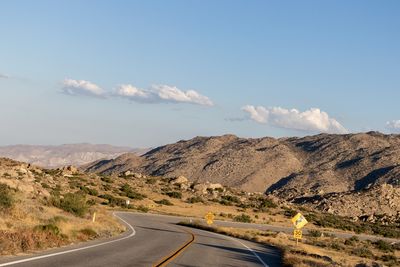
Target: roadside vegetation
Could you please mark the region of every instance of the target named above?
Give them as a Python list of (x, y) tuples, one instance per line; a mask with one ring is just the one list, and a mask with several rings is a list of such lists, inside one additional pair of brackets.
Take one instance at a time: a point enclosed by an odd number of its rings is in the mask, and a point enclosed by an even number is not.
[(311, 231), (309, 235), (305, 236), (300, 244), (296, 246), (296, 241), (290, 236), (286, 234), (259, 230), (225, 227), (218, 227), (205, 225), (199, 221), (195, 222), (181, 221), (178, 225), (200, 229), (264, 244), (269, 245), (273, 245), (280, 249), (282, 253), (282, 265), (288, 267), (294, 267), (313, 266), (317, 267), (340, 266), (352, 267), (355, 266), (399, 266), (400, 262), (399, 256), (400, 254), (400, 245), (392, 245), (382, 240), (373, 242), (369, 241), (361, 241), (356, 237), (352, 237), (348, 239), (341, 239), (331, 236), (323, 236), (321, 232), (315, 231)]

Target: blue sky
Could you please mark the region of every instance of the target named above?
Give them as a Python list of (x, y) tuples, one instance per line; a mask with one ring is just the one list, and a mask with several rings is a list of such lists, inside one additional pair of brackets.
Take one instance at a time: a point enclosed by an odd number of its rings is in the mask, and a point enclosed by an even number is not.
[(0, 29), (2, 38), (0, 44), (0, 124), (4, 127), (0, 134), (0, 145), (19, 144), (56, 144), (81, 142), (102, 143), (140, 147), (160, 145), (200, 135), (217, 135), (230, 133), (245, 137), (276, 136), (300, 136), (322, 132), (341, 133), (373, 130), (396, 133), (400, 131), (400, 15), (400, 3), (396, 1), (131, 1), (22, 1), (2, 1), (0, 11)]

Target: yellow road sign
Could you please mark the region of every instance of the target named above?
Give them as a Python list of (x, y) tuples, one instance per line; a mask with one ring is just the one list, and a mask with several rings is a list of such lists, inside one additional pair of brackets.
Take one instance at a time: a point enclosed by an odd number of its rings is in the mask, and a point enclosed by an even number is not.
[(213, 221), (215, 217), (213, 213), (209, 212), (205, 215), (205, 218), (207, 222), (208, 226), (209, 225), (213, 224)]
[(295, 229), (293, 233), (294, 238), (297, 239), (302, 239), (302, 230), (300, 229)]
[(304, 227), (308, 222), (305, 218), (301, 213), (299, 213), (295, 215), (291, 220), (293, 223), (295, 227), (295, 228), (300, 229)]

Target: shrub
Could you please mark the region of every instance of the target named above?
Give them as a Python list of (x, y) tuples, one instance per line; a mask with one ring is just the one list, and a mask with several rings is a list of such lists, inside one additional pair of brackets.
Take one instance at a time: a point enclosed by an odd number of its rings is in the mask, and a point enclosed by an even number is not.
[(240, 203), (240, 199), (238, 197), (234, 196), (226, 195), (227, 196), (222, 196), (221, 199), (224, 200), (235, 203)]
[(361, 248), (356, 248), (352, 251), (352, 255), (353, 254), (360, 257), (367, 258), (371, 258), (373, 257), (373, 253), (368, 249), (364, 247), (359, 247)]
[(87, 206), (85, 197), (79, 194), (67, 193), (67, 194), (63, 196), (65, 197), (59, 200), (59, 202), (58, 207), (77, 216), (82, 217), (86, 214), (88, 208)]
[(34, 230), (39, 231), (45, 232), (49, 232), (55, 235), (59, 235), (61, 232), (57, 225), (53, 224), (55, 223), (49, 223), (51, 224), (39, 225), (34, 228)]
[(393, 252), (394, 250), (391, 244), (389, 244), (389, 243), (382, 240), (377, 240), (379, 241), (375, 241), (373, 244), (376, 248), (382, 251), (387, 252)]
[(13, 202), (12, 190), (5, 184), (0, 184), (0, 210), (3, 210), (8, 209), (12, 207), (14, 200)]
[(166, 199), (161, 199), (163, 200), (155, 201), (154, 201), (155, 203), (163, 205), (172, 206), (173, 204), (173, 203)]
[(80, 186), (80, 190), (85, 193), (93, 196), (98, 196), (98, 191), (96, 189), (87, 187), (85, 186)]
[(142, 212), (147, 213), (149, 210), (149, 208), (143, 205), (140, 205), (136, 207), (137, 210)]
[(46, 189), (50, 189), (51, 188), (48, 184), (43, 182), (42, 184), (41, 182), (41, 186)]
[(188, 203), (193, 203), (191, 204), (196, 203), (203, 202), (203, 199), (199, 196), (194, 196), (196, 197), (192, 197), (187, 200)]
[(157, 181), (157, 179), (155, 178), (150, 178), (146, 180), (146, 184), (155, 184)]
[(120, 191), (122, 191), (124, 195), (131, 199), (135, 199), (140, 200), (144, 199), (147, 196), (143, 194), (141, 194), (132, 189), (129, 184), (123, 184), (125, 185), (121, 186)]
[(111, 195), (107, 194), (103, 195), (98, 196), (109, 201), (106, 203), (101, 203), (104, 204), (109, 205), (113, 207), (115, 206), (126, 207), (126, 200), (125, 200), (121, 198), (117, 198)]
[(259, 202), (258, 208), (262, 210), (268, 208), (276, 208), (277, 206), (271, 199), (265, 198), (260, 197), (259, 200), (260, 204)]
[(170, 191), (172, 192), (167, 192), (166, 195), (173, 198), (181, 199), (182, 197), (182, 193), (177, 191)]
[(104, 182), (109, 183), (113, 183), (113, 179), (112, 181), (111, 177), (107, 176), (103, 176), (102, 178), (101, 176), (101, 180)]
[(312, 237), (320, 237), (322, 236), (322, 232), (318, 230), (308, 230), (308, 235)]
[(251, 223), (252, 221), (252, 220), (250, 216), (245, 214), (240, 214), (242, 215), (238, 215), (233, 218), (234, 221), (238, 222)]
[(92, 239), (93, 238), (97, 237), (97, 232), (91, 228), (87, 228), (89, 227), (83, 229), (82, 228), (79, 232), (83, 234)]
[(355, 245), (359, 240), (357, 236), (353, 236), (345, 240), (344, 244), (348, 246), (355, 246)]

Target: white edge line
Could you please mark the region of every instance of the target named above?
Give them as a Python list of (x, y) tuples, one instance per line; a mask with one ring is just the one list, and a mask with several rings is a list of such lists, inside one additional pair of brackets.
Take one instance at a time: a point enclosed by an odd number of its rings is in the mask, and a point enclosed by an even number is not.
[(112, 243), (117, 242), (133, 237), (136, 233), (135, 229), (130, 224), (120, 217), (114, 213), (112, 214), (117, 217), (127, 225), (132, 231), (132, 233), (128, 236), (123, 237), (119, 239), (113, 240), (98, 244), (92, 245), (85, 247), (69, 250), (50, 254), (34, 257), (21, 260), (14, 261), (1, 264), (0, 263), (0, 267), (13, 265), (32, 261), (51, 257), (66, 254), (88, 249), (101, 246)]
[(239, 240), (235, 238), (228, 236), (212, 232), (208, 232), (213, 234), (215, 235), (219, 235), (217, 236), (224, 237), (226, 239), (230, 239), (237, 242), (243, 246), (248, 250), (262, 263), (264, 267), (268, 267), (270, 266), (266, 264), (256, 252), (246, 245)]

